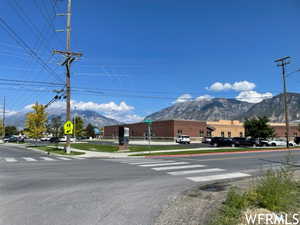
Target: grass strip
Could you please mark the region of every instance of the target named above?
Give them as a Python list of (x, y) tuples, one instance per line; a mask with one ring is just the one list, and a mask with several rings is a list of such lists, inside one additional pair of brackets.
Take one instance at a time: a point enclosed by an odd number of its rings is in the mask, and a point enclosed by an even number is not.
[[(165, 152), (155, 152), (151, 153), (135, 154), (129, 155), (132, 156), (150, 156), (169, 155), (177, 155), (196, 154), (202, 154), (213, 153), (232, 152), (240, 152), (245, 151), (250, 152), (268, 150), (272, 151), (281, 150), (287, 150), (284, 148), (275, 148), (277, 149), (271, 148), (273, 149), (267, 148), (236, 148), (234, 149), (222, 149), (204, 150), (199, 150), (183, 151)], [(297, 148), (289, 148), (292, 149), (299, 149), (299, 147)]]
[(65, 155), (82, 155), (86, 153), (80, 152), (73, 152), (72, 150), (70, 154), (68, 154), (62, 149), (56, 148), (45, 146), (31, 146), (31, 148), (36, 148), (43, 151), (56, 154)]
[(117, 146), (109, 145), (94, 144), (86, 143), (73, 143), (72, 145), (71, 143), (71, 148), (73, 148), (77, 149), (90, 151), (103, 152), (116, 152), (118, 151), (118, 147)]

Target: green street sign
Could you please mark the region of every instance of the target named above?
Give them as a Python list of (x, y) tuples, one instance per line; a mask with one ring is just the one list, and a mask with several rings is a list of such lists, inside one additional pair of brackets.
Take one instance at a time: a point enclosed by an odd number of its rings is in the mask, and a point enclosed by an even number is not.
[(149, 124), (153, 122), (152, 120), (144, 120), (144, 123), (148, 123)]

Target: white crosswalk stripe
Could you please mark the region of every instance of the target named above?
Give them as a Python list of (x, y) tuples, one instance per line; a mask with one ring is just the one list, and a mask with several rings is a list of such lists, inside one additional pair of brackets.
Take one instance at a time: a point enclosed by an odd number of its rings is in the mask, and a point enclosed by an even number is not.
[(216, 168), (211, 168), (213, 169), (208, 169), (192, 170), (177, 171), (173, 172), (166, 172), (170, 175), (185, 175), (189, 174), (202, 173), (220, 172), (225, 171), (224, 169)]
[(157, 171), (172, 170), (182, 169), (193, 168), (198, 168), (205, 167), (205, 165), (187, 165), (183, 166), (176, 166), (164, 167), (160, 167), (150, 168)]
[(14, 158), (5, 158), (5, 161), (10, 162), (16, 162), (18, 161)]
[(39, 157), (45, 160), (46, 161), (57, 161), (55, 159), (47, 157)]
[(38, 161), (36, 159), (29, 157), (23, 157), (24, 160), (32, 162), (34, 161)]
[(186, 178), (189, 180), (196, 182), (203, 182), (219, 180), (230, 179), (237, 178), (248, 177), (251, 175), (244, 173), (236, 172), (234, 173), (229, 173), (213, 175), (206, 176), (188, 177)]
[(70, 158), (62, 157), (55, 157), (62, 160), (72, 160)]
[(173, 160), (162, 160), (164, 161), (161, 160), (159, 161), (149, 161), (135, 162), (131, 162), (127, 164), (136, 165), (149, 164), (153, 163), (151, 164), (158, 163), (167, 163), (176, 162)]
[(188, 162), (171, 162), (169, 163), (161, 163), (149, 164), (145, 164), (139, 165), (137, 166), (145, 167), (149, 167), (164, 166), (178, 165), (182, 165), (189, 164)]

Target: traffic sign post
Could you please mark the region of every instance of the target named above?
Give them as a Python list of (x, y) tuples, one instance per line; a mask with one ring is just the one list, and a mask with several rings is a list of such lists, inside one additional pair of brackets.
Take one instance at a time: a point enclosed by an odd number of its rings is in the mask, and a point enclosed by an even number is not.
[(144, 124), (145, 122), (148, 126), (148, 138), (149, 150), (150, 152), (151, 146), (151, 125), (153, 121), (151, 120), (144, 120)]
[(72, 135), (73, 134), (73, 130), (74, 126), (72, 122), (71, 121), (67, 121), (66, 123), (65, 121), (64, 128), (64, 134), (67, 135)]

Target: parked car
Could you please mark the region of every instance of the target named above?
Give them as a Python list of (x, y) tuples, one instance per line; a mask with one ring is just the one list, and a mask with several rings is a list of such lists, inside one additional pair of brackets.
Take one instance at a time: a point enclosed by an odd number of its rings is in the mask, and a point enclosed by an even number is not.
[(211, 143), (212, 138), (210, 137), (204, 137), (202, 143), (209, 144)]
[(49, 139), (50, 143), (58, 143), (59, 142), (59, 138), (57, 137), (53, 137)]
[(217, 137), (213, 137), (212, 139), (211, 137), (211, 142), (209, 143), (215, 147), (226, 146), (232, 146), (232, 140), (231, 138)]
[(190, 136), (186, 135), (181, 135), (176, 138), (176, 143), (183, 144), (190, 144), (191, 140), (190, 142)]
[(43, 137), (39, 139), (42, 141), (50, 141), (51, 138), (49, 137)]
[[(65, 137), (59, 138), (59, 142), (66, 142), (67, 140), (67, 136), (63, 136)], [(71, 137), (70, 140), (71, 142), (75, 142), (77, 140), (75, 138)]]
[(15, 136), (12, 136), (4, 138), (4, 142), (8, 142), (6, 143), (11, 142), (24, 142), (24, 137)]
[(300, 137), (295, 137), (294, 140), (295, 144), (299, 145), (300, 143)]
[(260, 140), (261, 139), (251, 138), (236, 137), (232, 139), (232, 145), (233, 147), (246, 146), (250, 146), (254, 147), (258, 146), (262, 146), (262, 144)]
[[(282, 139), (272, 139), (274, 140), (269, 140), (269, 146), (286, 146), (286, 140)], [(295, 142), (289, 141), (289, 146), (295, 146), (296, 144)]]

